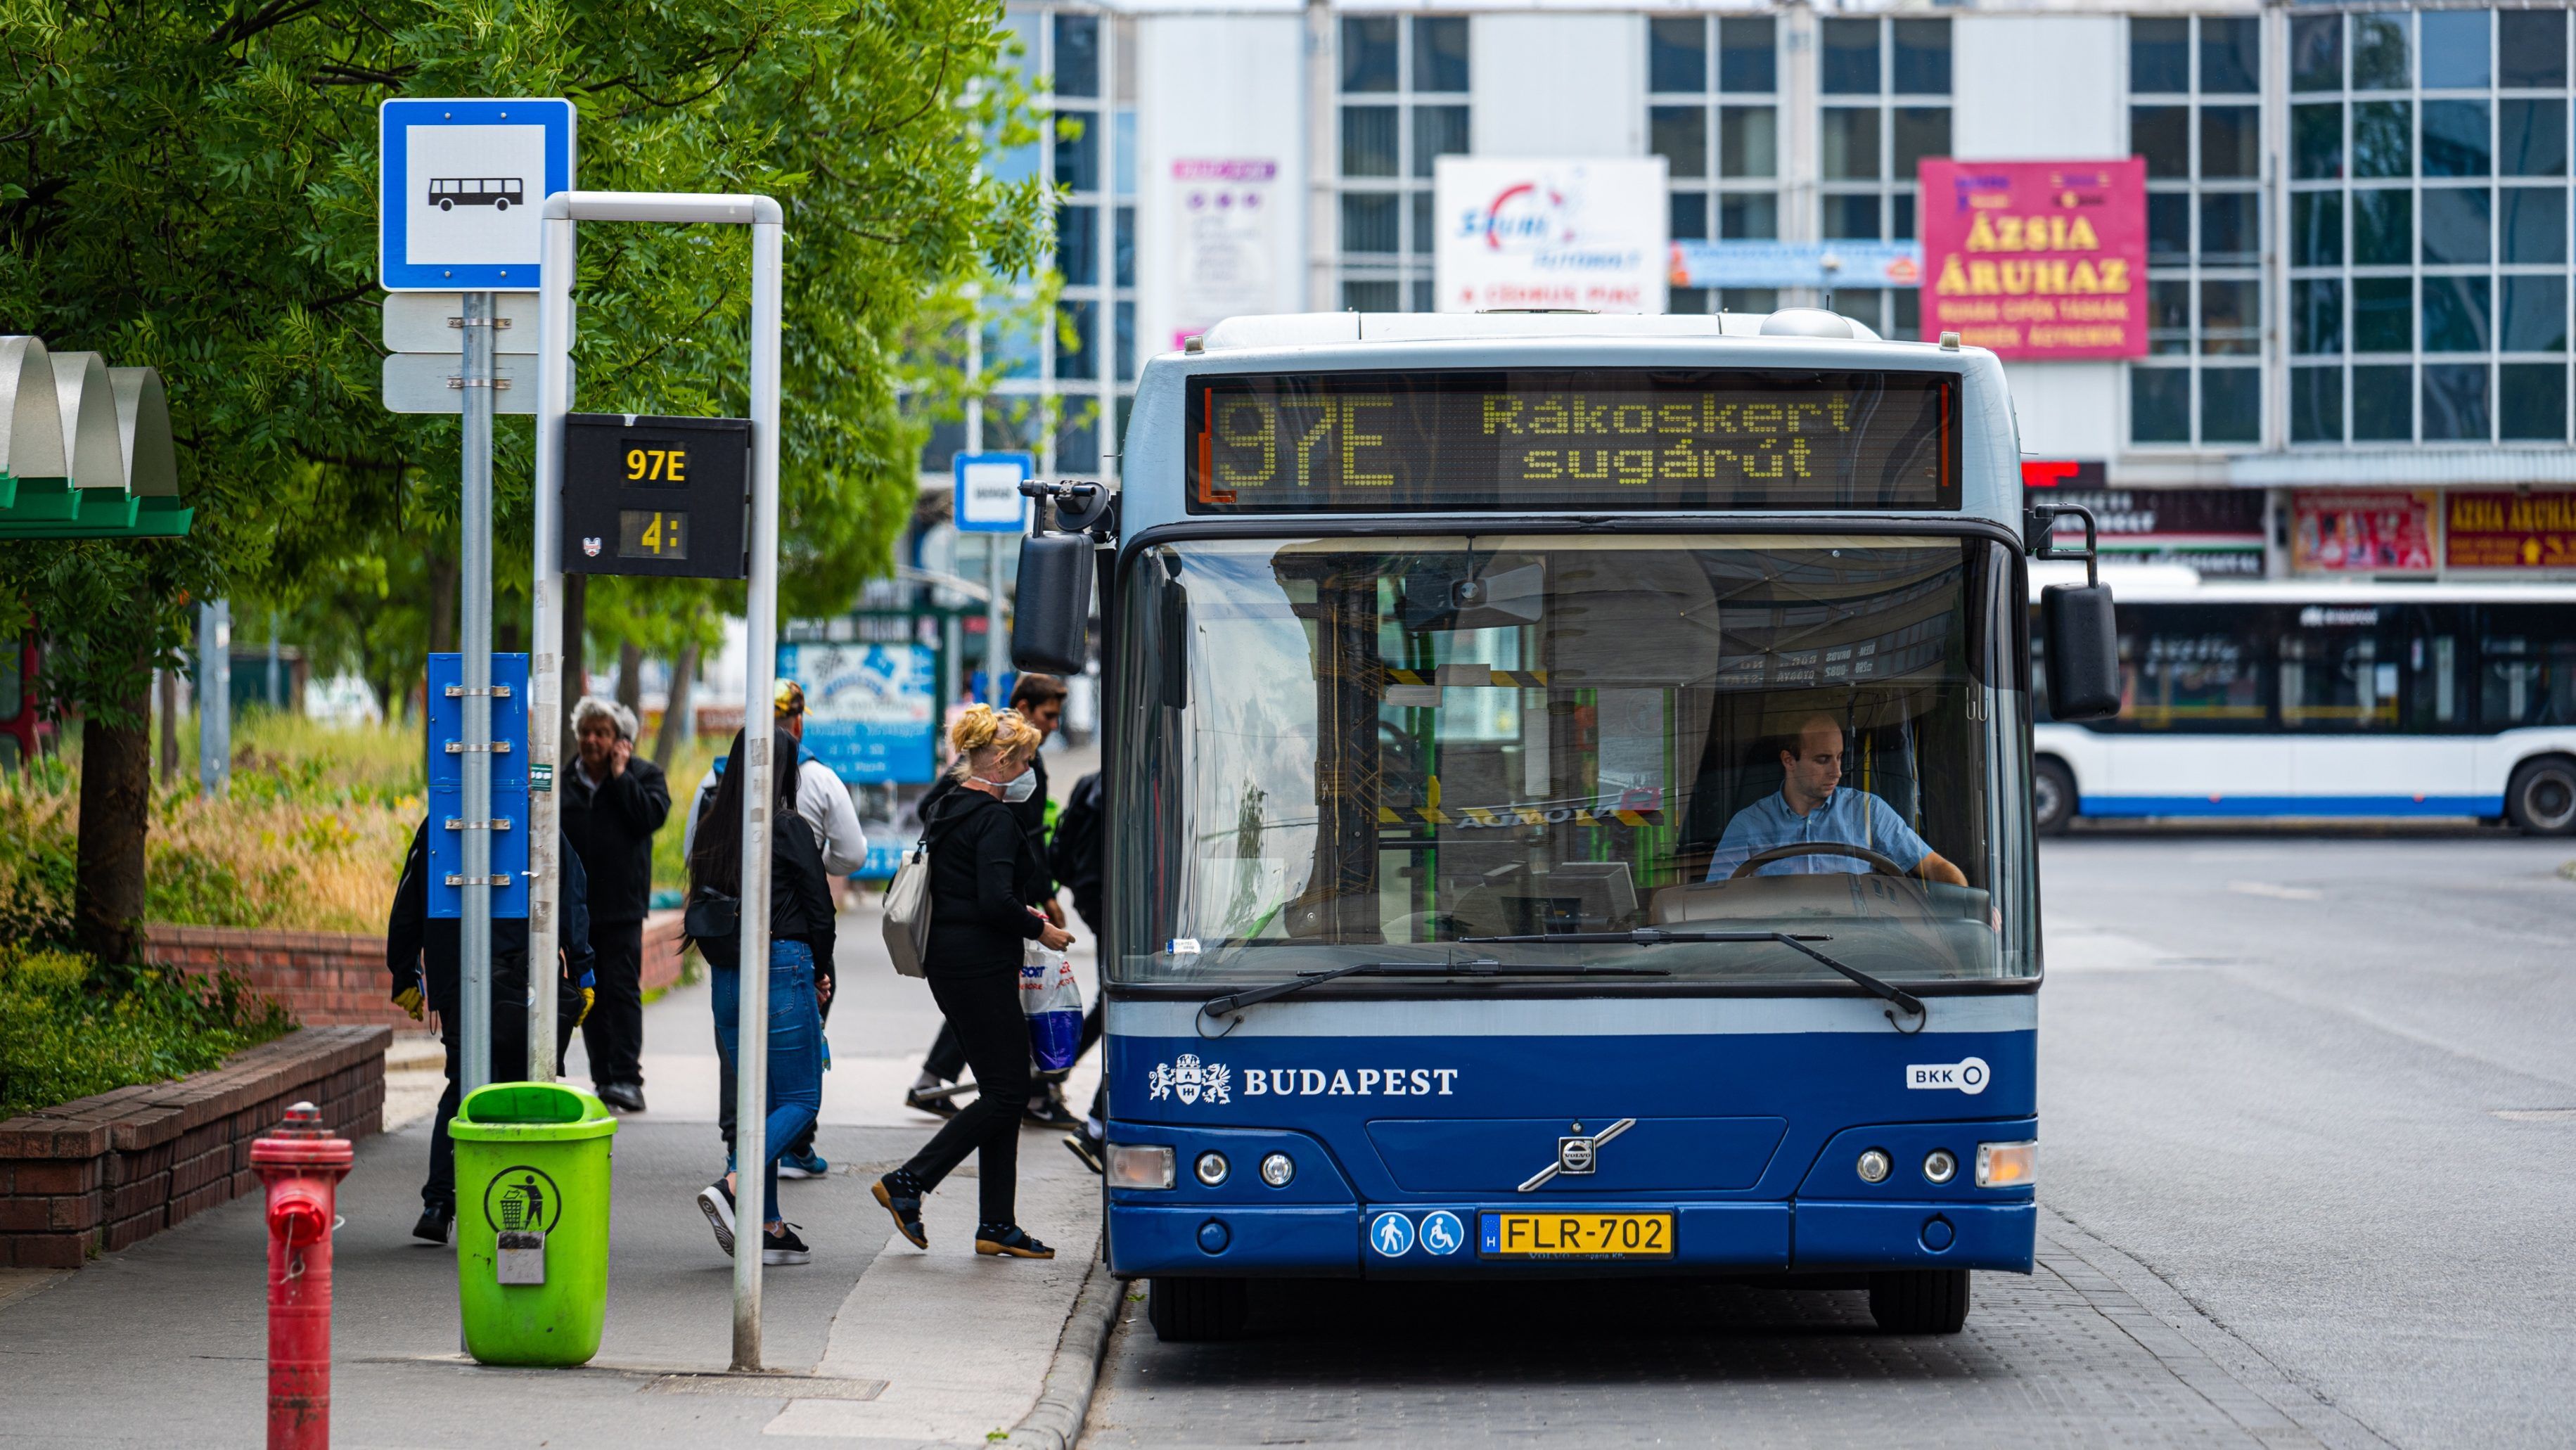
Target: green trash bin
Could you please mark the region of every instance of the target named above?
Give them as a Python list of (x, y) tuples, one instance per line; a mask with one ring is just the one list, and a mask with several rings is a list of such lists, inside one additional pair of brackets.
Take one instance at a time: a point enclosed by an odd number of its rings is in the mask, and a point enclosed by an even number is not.
[(479, 1362), (523, 1366), (580, 1365), (597, 1354), (604, 1326), (610, 1217), (611, 1149), (616, 1123), (596, 1096), (560, 1084), (520, 1082), (487, 1085), (465, 1098), (451, 1124), (458, 1196), (456, 1220), (461, 1315), (468, 1352)]

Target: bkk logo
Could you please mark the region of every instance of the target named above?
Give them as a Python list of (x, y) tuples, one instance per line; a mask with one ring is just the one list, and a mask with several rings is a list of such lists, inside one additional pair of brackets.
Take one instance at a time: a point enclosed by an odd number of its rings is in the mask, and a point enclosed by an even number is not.
[[(1371, 1068), (1351, 1069), (1243, 1069), (1240, 1087), (1241, 1095), (1392, 1097), (1452, 1095), (1460, 1069)], [(1183, 1104), (1229, 1104), (1236, 1089), (1235, 1070), (1226, 1065), (1205, 1063), (1195, 1054), (1183, 1054), (1170, 1062), (1155, 1065), (1146, 1076), (1149, 1100), (1176, 1098)]]

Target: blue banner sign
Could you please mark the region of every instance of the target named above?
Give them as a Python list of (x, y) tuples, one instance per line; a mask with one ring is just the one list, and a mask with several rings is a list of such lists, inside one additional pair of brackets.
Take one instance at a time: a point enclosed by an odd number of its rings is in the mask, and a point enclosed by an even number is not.
[(1685, 241), (1672, 243), (1671, 281), (1674, 286), (1697, 288), (1726, 287), (1759, 288), (1805, 287), (1918, 288), (1923, 278), (1922, 248), (1918, 241), (1845, 241), (1795, 242), (1763, 241)]
[(940, 722), (938, 657), (935, 648), (917, 643), (801, 643), (779, 645), (777, 676), (796, 681), (806, 693), (807, 711), (803, 748), (847, 783), (928, 784), (935, 776), (937, 734)]

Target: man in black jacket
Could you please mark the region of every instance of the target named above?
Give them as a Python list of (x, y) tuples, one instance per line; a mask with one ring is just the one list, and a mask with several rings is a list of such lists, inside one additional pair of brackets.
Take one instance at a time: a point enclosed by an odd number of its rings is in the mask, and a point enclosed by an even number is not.
[(634, 755), (637, 726), (633, 714), (615, 701), (586, 696), (573, 710), (578, 756), (563, 769), (562, 826), (587, 873), (590, 885), (590, 947), (595, 957), (599, 999), (582, 1029), (597, 1097), (612, 1108), (635, 1113), (645, 1109), (640, 1061), (643, 1025), (640, 980), (643, 926), (650, 906), (653, 837), (669, 815), (671, 797), (664, 772), (651, 761)]
[[(454, 1216), (454, 1162), (449, 1126), (460, 1101), (462, 1006), (460, 918), (428, 916), (428, 867), (425, 820), (411, 840), (388, 924), (386, 954), (392, 1000), (417, 1021), (434, 1012), (445, 1050), (446, 1085), (434, 1118), (429, 1175), (422, 1190), (423, 1210), (413, 1236), (445, 1245)], [(520, 1081), (527, 1071), (528, 984), (526, 919), (493, 919), (489, 1064), (495, 1081)], [(587, 1010), (593, 997), (585, 873), (568, 840), (558, 835), (562, 863), (557, 1062)]]

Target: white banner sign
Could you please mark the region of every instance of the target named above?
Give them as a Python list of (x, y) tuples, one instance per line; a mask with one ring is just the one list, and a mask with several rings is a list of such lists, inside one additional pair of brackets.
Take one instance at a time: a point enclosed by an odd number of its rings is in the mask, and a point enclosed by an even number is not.
[(1519, 161), (1443, 155), (1435, 172), (1435, 267), (1439, 310), (1561, 309), (1615, 313), (1660, 313), (1666, 309), (1668, 284), (1666, 164), (1663, 158)]
[(1273, 263), (1280, 164), (1272, 158), (1232, 158), (1179, 158), (1170, 163), (1168, 216), (1173, 230), (1170, 253), (1179, 268), (1173, 291), (1176, 313), (1173, 334), (1155, 343), (1178, 349), (1186, 338), (1230, 317), (1259, 315), (1292, 310), (1280, 293)]

